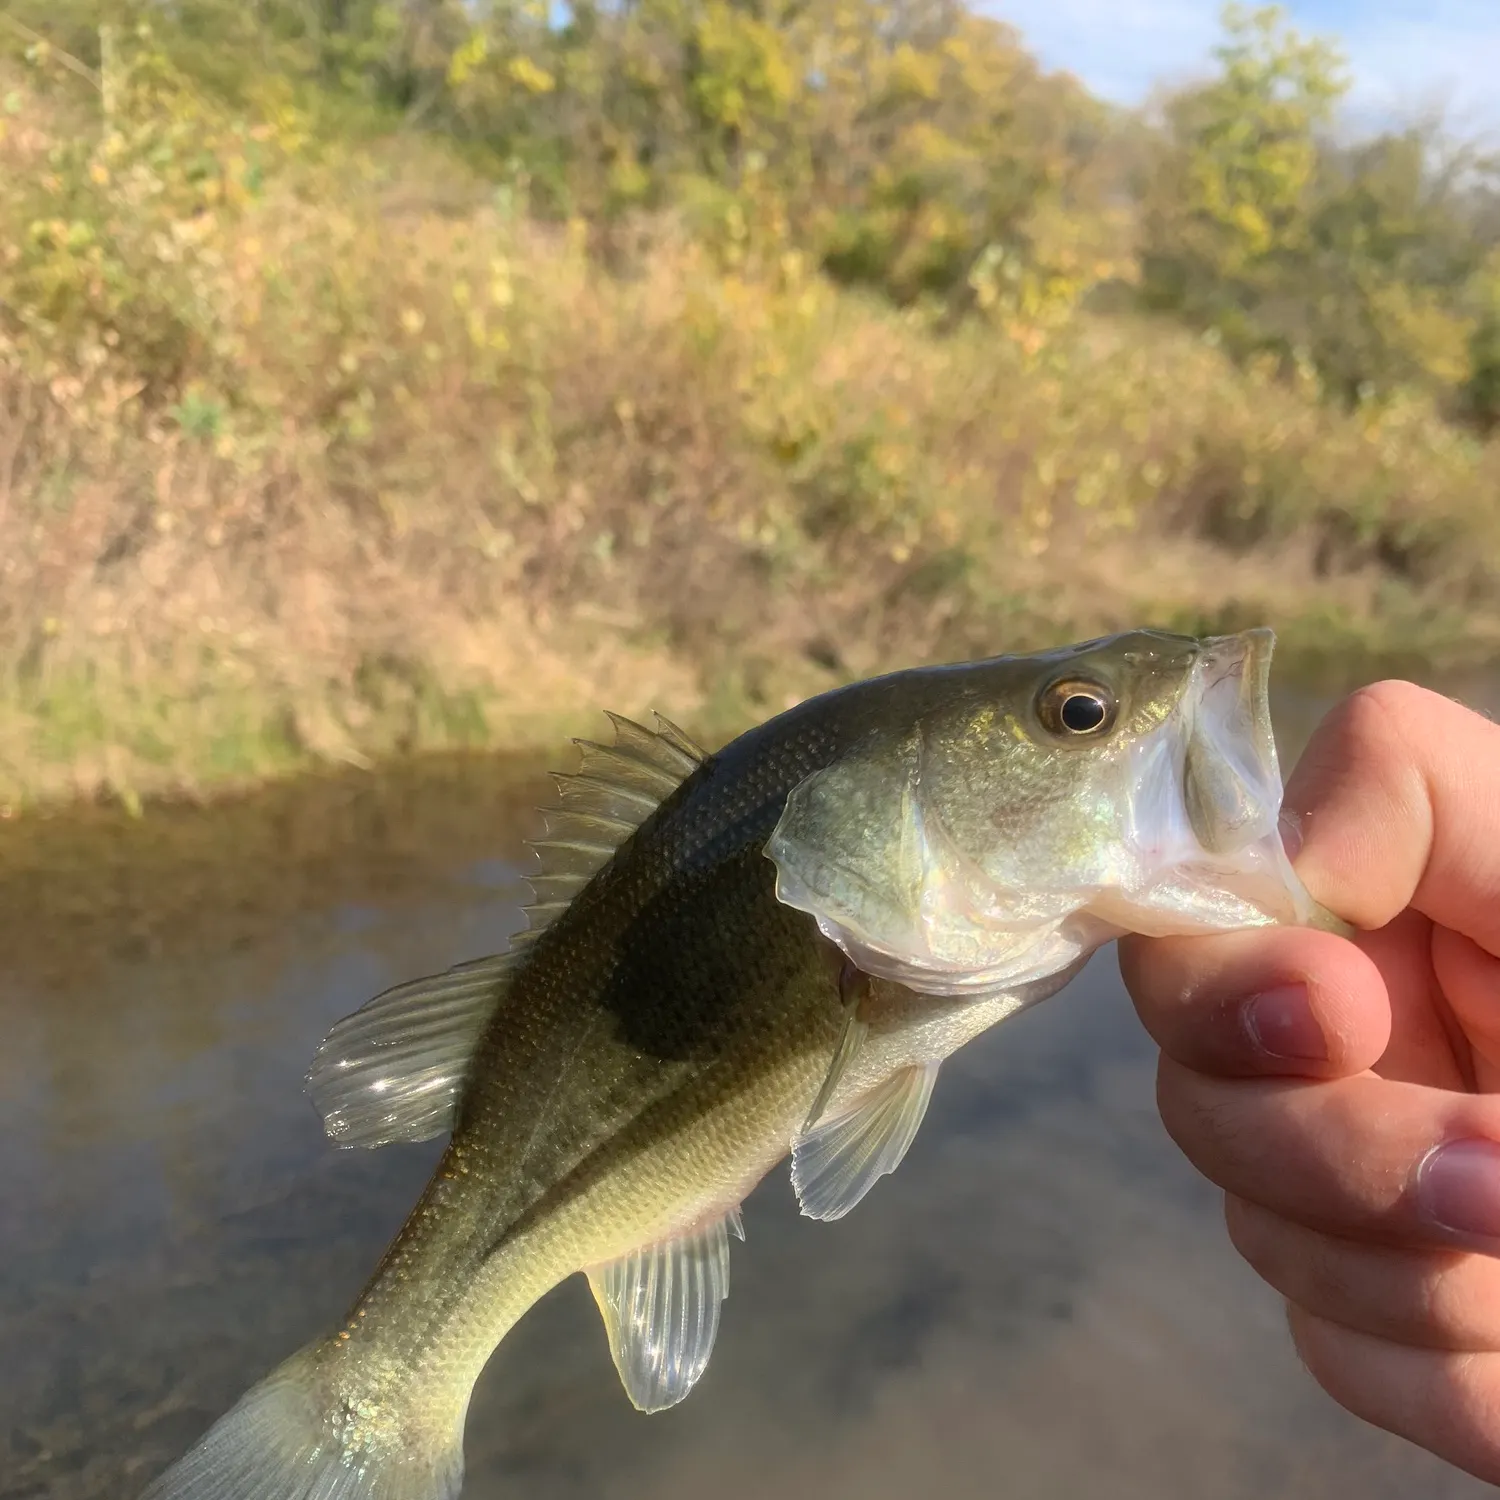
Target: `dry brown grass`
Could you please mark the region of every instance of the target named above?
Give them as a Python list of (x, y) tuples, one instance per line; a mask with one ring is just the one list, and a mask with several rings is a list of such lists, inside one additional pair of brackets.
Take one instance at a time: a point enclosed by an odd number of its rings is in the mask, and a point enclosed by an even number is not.
[[(549, 232), (499, 213), (458, 169), (414, 152), (283, 164), (253, 195), (237, 184), (254, 142), (226, 137), (223, 182), (211, 193), (106, 140), (61, 166), (42, 114), (0, 143), (0, 209), (15, 227), (0, 279), (0, 595), (0, 798), (13, 802), (111, 787), (125, 795), (259, 778), (314, 759), (362, 761), (434, 746), (531, 743), (595, 723), (597, 707), (663, 708), (713, 736), (831, 682), (893, 664), (1014, 648), (1151, 621), (1193, 628), (1254, 618), (1279, 625), (1296, 651), (1335, 657), (1357, 647), (1399, 661), (1491, 652), (1500, 628), (1500, 457), (1414, 402), (1344, 416), (1167, 328), (1082, 318), (1032, 358), (979, 321), (953, 331), (826, 284), (789, 258), (730, 270), (665, 222), (648, 224), (605, 271), (580, 228)], [(14, 188), (52, 173), (65, 207), (36, 234), (36, 194)]]

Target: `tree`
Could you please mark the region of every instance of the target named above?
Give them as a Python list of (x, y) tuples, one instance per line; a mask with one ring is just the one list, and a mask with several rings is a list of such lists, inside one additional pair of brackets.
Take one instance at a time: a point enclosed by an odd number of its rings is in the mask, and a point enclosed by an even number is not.
[(1172, 310), (1244, 347), (1259, 341), (1254, 314), (1289, 257), (1305, 250), (1311, 229), (1320, 137), (1346, 87), (1341, 56), (1328, 43), (1299, 37), (1276, 6), (1252, 11), (1230, 4), (1223, 13), (1227, 39), (1216, 51), (1220, 76), (1168, 100), (1164, 130), (1142, 201), (1142, 282), (1147, 305)]

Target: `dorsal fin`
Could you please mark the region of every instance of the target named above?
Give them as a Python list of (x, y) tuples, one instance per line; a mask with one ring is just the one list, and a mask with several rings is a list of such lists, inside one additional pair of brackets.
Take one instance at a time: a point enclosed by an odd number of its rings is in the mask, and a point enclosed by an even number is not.
[(554, 773), (559, 805), (541, 810), (547, 823), (543, 837), (529, 843), (539, 857), (539, 866), (527, 876), (535, 899), (525, 909), (533, 934), (554, 920), (618, 849), (707, 756), (683, 731), (657, 713), (655, 731), (611, 712), (616, 739), (609, 747), (580, 738), (581, 764), (575, 773)]
[(540, 866), (528, 877), (534, 900), (525, 908), (530, 928), (512, 935), (507, 952), (387, 990), (332, 1028), (316, 1055), (306, 1083), (331, 1138), (343, 1145), (378, 1146), (395, 1140), (420, 1141), (449, 1130), (474, 1052), (488, 1024), (502, 1004), (521, 953), (667, 796), (699, 765), (706, 755), (679, 729), (657, 714), (655, 732), (611, 713), (617, 737), (611, 747), (578, 740), (583, 759), (578, 773), (557, 776), (560, 806), (545, 810), (546, 836), (530, 845), (540, 855)]
[(443, 974), (413, 980), (383, 992), (334, 1026), (316, 1052), (306, 1083), (330, 1139), (343, 1146), (375, 1147), (395, 1141), (423, 1141), (450, 1129), (457, 1100), (482, 1033), (502, 1001), (518, 950), (532, 934), (523, 931), (508, 952), (459, 965)]

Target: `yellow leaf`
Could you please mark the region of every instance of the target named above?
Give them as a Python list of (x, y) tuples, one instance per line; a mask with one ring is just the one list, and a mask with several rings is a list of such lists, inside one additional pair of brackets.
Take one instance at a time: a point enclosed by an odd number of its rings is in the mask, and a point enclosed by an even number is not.
[(448, 71), (448, 81), (451, 86), (458, 87), (467, 81), (488, 56), (488, 43), (483, 31), (474, 31), (462, 46), (457, 49), (451, 58)]
[(539, 95), (552, 92), (556, 85), (555, 77), (525, 56), (518, 56), (510, 61), (507, 71), (513, 80), (531, 93)]

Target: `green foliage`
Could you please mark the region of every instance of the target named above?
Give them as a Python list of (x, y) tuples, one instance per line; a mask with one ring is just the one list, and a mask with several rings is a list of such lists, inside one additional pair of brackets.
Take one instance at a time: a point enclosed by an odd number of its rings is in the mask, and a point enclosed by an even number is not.
[(1472, 280), (1472, 319), (1468, 351), (1469, 375), (1462, 395), (1469, 414), (1483, 432), (1492, 432), (1500, 423), (1500, 248), (1492, 250)]
[(1223, 13), (1228, 39), (1218, 50), (1219, 77), (1171, 98), (1143, 214), (1143, 290), (1149, 305), (1168, 308), (1222, 332), (1246, 348), (1256, 341), (1255, 311), (1287, 262), (1308, 247), (1319, 158), (1318, 131), (1327, 124), (1345, 86), (1338, 55), (1321, 42), (1305, 42), (1286, 26), (1282, 12), (1274, 8), (1251, 12), (1231, 4)]
[[(267, 0), (248, 8), (223, 0), (184, 0), (168, 35), (157, 8), (157, 50), (219, 98), (254, 109), (264, 79), (278, 78), (296, 102), (328, 99), (306, 87), (313, 80), (402, 111), (407, 120), (456, 137), (525, 188), (538, 211), (605, 216), (679, 200), (695, 177), (722, 184), (738, 199), (746, 238), (776, 255), (788, 237), (843, 277), (875, 283), (903, 301), (929, 293), (968, 300), (971, 269), (986, 252), (1068, 261), (1047, 269), (1092, 284), (1094, 265), (1122, 259), (1104, 223), (1108, 113), (1067, 78), (1043, 76), (1011, 30), (946, 0), (779, 0), (753, 9), (723, 0), (654, 0), (607, 10), (577, 4), (562, 26), (541, 0), (470, 6), (439, 0), (334, 5), (333, 0)], [(103, 0), (69, 0), (62, 12), (45, 11), (39, 2), (30, 19), (92, 66), (100, 51)]]
[(1248, 12), (1231, 6), (1224, 15), (1231, 40), (1219, 50), (1220, 76), (1171, 100), (1143, 203), (1143, 295), (1148, 306), (1172, 312), (1220, 338), (1240, 358), (1271, 352), (1286, 369), (1308, 366), (1335, 398), (1352, 404), (1415, 386), (1439, 394), (1454, 408), (1488, 409), (1493, 356), (1483, 282), (1498, 236), (1487, 212), (1495, 164), (1446, 141), (1434, 127), (1413, 127), (1349, 145), (1329, 138), (1333, 108), (1347, 86), (1340, 59), (1330, 47), (1296, 36), (1277, 9)]
[(174, 6), (16, 0), (0, 28), (0, 703), (0, 793), (45, 773), (151, 785), (507, 736), (639, 671), (720, 729), (852, 671), (1114, 628), (1133, 621), (1289, 620), (1303, 640), (1489, 652), (1500, 638), (1500, 446), (1479, 436), (1500, 421), (1500, 200), (1487, 161), (1421, 129), (1354, 143), (1329, 138), (1337, 59), (1268, 12), (1232, 13), (1216, 76), (1169, 102), (1160, 127), (1107, 109), (1066, 78), (1042, 74), (1011, 31), (948, 0), (647, 0), (611, 9), (437, 0), (182, 0)]
[[(1216, 50), (1222, 70), (1218, 78), (1173, 100), (1169, 115), (1179, 177), (1167, 208), (1177, 224), (1153, 224), (1153, 236), (1179, 240), (1189, 255), (1201, 259), (1210, 280), (1230, 283), (1253, 276), (1257, 268), (1305, 242), (1309, 201), (1318, 162), (1317, 130), (1326, 124), (1345, 87), (1339, 56), (1323, 42), (1303, 40), (1285, 26), (1282, 12), (1274, 8), (1250, 11), (1231, 4), (1223, 16), (1230, 39)], [(1151, 244), (1152, 251), (1171, 253), (1169, 244)]]
[(1216, 75), (1171, 97), (1154, 132), (1104, 107), (1065, 76), (1043, 74), (1010, 29), (951, 0), (648, 0), (609, 9), (579, 0), (561, 20), (547, 0), (257, 0), (185, 0), (168, 12), (143, 0), (21, 0), (9, 25), (31, 43), (32, 75), (57, 87), (90, 77), (101, 90), (106, 130), (82, 135), (31, 197), (49, 267), (17, 291), (20, 306), (107, 325), (122, 309), (79, 306), (78, 281), (147, 285), (138, 320), (155, 328), (162, 390), (193, 336), (194, 290), (114, 237), (98, 174), (146, 166), (178, 198), (217, 178), (222, 196), (201, 210), (228, 214), (287, 158), (305, 161), (379, 134), (381, 114), (456, 143), (511, 203), (551, 218), (585, 217), (605, 244), (629, 239), (641, 214), (675, 210), (727, 265), (774, 264), (793, 251), (847, 284), (870, 285), (903, 306), (934, 302), (954, 314), (977, 313), (1034, 359), (1097, 290), (1139, 281), (1144, 303), (1212, 333), (1239, 359), (1272, 353), (1284, 369), (1311, 368), (1334, 398), (1354, 403), (1414, 385), (1440, 395), (1452, 413), (1486, 423), (1495, 403), (1492, 164), (1422, 128), (1341, 144), (1329, 134), (1348, 80), (1338, 52), (1291, 29), (1280, 9), (1227, 6)]
[(1353, 400), (1373, 389), (1385, 395), (1405, 385), (1457, 392), (1471, 379), (1475, 325), (1470, 289), (1485, 260), (1484, 237), (1473, 220), (1470, 186), (1477, 164), (1462, 152), (1445, 162), (1443, 144), (1428, 131), (1413, 130), (1324, 155), (1320, 198), (1313, 216), (1308, 251), (1292, 269), (1303, 289), (1296, 325), (1279, 329), (1286, 341), (1301, 340), (1335, 392)]

